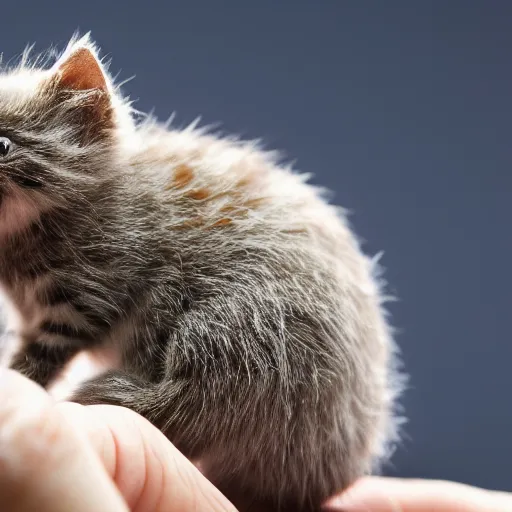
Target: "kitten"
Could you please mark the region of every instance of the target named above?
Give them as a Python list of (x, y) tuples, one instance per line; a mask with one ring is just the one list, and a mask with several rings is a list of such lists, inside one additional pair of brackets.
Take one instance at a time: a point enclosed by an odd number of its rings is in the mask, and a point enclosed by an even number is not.
[(254, 144), (218, 138), (194, 127), (176, 131), (149, 118), (139, 119), (98, 58), (94, 45), (87, 36), (73, 40), (50, 70), (27, 62), (0, 75), (0, 282), (18, 317), (19, 348), (9, 365), (44, 386), (49, 386), (65, 365), (81, 351), (105, 349), (116, 355), (112, 369), (82, 384), (70, 399), (83, 404), (112, 404), (130, 408), (150, 420), (189, 458), (200, 459), (206, 475), (242, 510), (319, 510), (323, 501), (372, 469), (396, 435), (393, 405), (398, 391), (392, 344), (372, 261), (362, 255), (341, 211), (327, 204), (313, 187)]

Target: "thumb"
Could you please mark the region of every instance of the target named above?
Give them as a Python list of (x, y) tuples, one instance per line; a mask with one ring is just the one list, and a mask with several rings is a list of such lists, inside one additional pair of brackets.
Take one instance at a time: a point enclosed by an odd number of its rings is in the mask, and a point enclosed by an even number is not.
[(0, 501), (2, 510), (13, 512), (27, 512), (37, 510), (41, 512), (89, 512), (93, 511), (110, 512), (127, 512), (127, 508), (122, 498), (106, 472), (100, 460), (84, 437), (78, 434), (55, 407), (54, 402), (43, 389), (14, 371), (0, 369)]
[(104, 466), (125, 499), (131, 511), (150, 512), (236, 512), (235, 508), (163, 434), (144, 418), (126, 408), (107, 405), (82, 406), (75, 403), (63, 402), (57, 406), (79, 429), (85, 433), (103, 462)]

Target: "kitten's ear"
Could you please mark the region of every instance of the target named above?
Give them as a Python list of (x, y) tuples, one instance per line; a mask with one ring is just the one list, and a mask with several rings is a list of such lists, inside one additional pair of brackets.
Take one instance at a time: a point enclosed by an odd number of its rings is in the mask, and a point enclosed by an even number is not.
[(60, 76), (59, 85), (64, 88), (80, 91), (95, 89), (107, 92), (108, 90), (107, 81), (100, 64), (96, 57), (89, 48), (78, 48), (58, 67)]
[(93, 43), (91, 43), (88, 35), (78, 40), (72, 41), (51, 70), (50, 83), (58, 95), (57, 100), (63, 99), (67, 109), (67, 115), (76, 121), (77, 134), (84, 145), (104, 138), (115, 125), (116, 121), (113, 88), (107, 73), (104, 69), (98, 57)]
[(54, 66), (54, 71), (58, 86), (65, 89), (79, 91), (94, 90), (109, 91), (108, 79), (103, 67), (96, 54), (95, 48), (89, 41), (88, 36), (76, 42), (70, 44), (62, 56)]

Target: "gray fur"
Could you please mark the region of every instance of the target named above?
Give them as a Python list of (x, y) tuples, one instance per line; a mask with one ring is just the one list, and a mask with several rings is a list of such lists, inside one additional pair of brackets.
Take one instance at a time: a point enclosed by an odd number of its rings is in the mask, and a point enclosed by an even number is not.
[[(64, 56), (50, 71), (31, 67), (28, 59), (0, 77), (0, 136), (8, 136), (17, 146), (0, 163), (0, 181), (4, 226), (0, 236), (0, 279), (6, 293), (20, 315), (19, 334), (22, 346), (11, 365), (46, 386), (70, 359), (82, 349), (108, 348), (118, 355), (118, 364), (108, 373), (84, 384), (72, 398), (82, 404), (107, 403), (129, 407), (154, 422), (185, 455), (201, 461), (208, 476), (242, 510), (317, 510), (321, 502), (376, 466), (396, 438), (394, 403), (399, 388), (392, 343), (373, 262), (362, 254), (342, 211), (327, 204), (318, 191), (256, 144), (218, 138), (194, 127), (176, 131), (149, 118), (139, 119), (103, 69), (107, 90), (76, 90), (60, 86), (59, 70), (79, 48), (97, 54), (87, 36), (71, 42)], [(20, 208), (21, 227), (15, 227), (5, 208)]]

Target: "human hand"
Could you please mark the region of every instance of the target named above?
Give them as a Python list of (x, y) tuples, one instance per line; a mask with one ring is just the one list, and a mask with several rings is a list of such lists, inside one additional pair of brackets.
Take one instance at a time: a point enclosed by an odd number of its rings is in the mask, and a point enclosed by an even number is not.
[(360, 480), (340, 497), (330, 500), (328, 510), (343, 512), (512, 512), (512, 494), (494, 491), (490, 491), (453, 482), (428, 480), (412, 480), (376, 477), (368, 477)]
[[(2, 370), (0, 374), (0, 502), (4, 511), (78, 512), (177, 511), (236, 511), (233, 507), (161, 433), (144, 419), (129, 410), (110, 406), (83, 406), (66, 402), (58, 403), (40, 387), (12, 371)], [(363, 478), (342, 495), (329, 501), (329, 510), (351, 512), (499, 512), (512, 511), (512, 494), (484, 490), (449, 482), (373, 478)]]
[(0, 500), (2, 512), (70, 512), (99, 512), (156, 511), (177, 512), (207, 511), (218, 512), (235, 510), (225, 497), (155, 428), (141, 417), (126, 409), (110, 406), (84, 406), (65, 402), (57, 403), (46, 391), (14, 371), (1, 369), (0, 374)]

